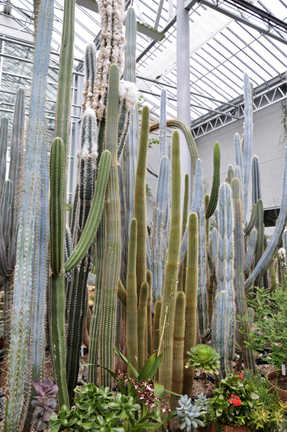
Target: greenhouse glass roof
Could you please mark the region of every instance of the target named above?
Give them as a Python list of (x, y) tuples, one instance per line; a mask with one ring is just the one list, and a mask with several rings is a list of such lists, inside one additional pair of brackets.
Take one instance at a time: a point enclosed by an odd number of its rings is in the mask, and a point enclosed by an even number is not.
[[(197, 136), (242, 116), (242, 85), (244, 72), (248, 73), (255, 89), (255, 109), (260, 109), (266, 105), (285, 98), (287, 42), (287, 0), (248, 1), (244, 0), (186, 0), (186, 8), (190, 9), (190, 93), (191, 125)], [(149, 105), (154, 117), (158, 117), (161, 88), (167, 89), (168, 117), (176, 117), (176, 0), (127, 0), (126, 7), (131, 5), (135, 8), (138, 20), (142, 25), (138, 25), (137, 50), (137, 66), (138, 86), (144, 102)], [(100, 14), (80, 5), (87, 4), (95, 8), (95, 4), (88, 0), (77, 0), (74, 53), (75, 59), (74, 67), (80, 72), (85, 44), (90, 41), (98, 41), (100, 28)], [(0, 0), (0, 17), (8, 14), (19, 24), (18, 35), (24, 32), (30, 42), (34, 27), (33, 0)], [(52, 51), (59, 54), (64, 0), (55, 0), (55, 13)], [(21, 70), (22, 75), (28, 75), (32, 64), (27, 62)], [(13, 65), (13, 53), (11, 44), (10, 65), (6, 53), (6, 68)], [(13, 74), (7, 74), (9, 84), (13, 89)], [(52, 59), (56, 71), (58, 58), (55, 54)], [(53, 94), (47, 96), (51, 101), (50, 110), (53, 111)], [(17, 33), (10, 32), (10, 39), (17, 38)], [(0, 34), (4, 33), (3, 29), (0, 25)], [(25, 54), (27, 59), (33, 54)], [(21, 45), (17, 49), (21, 51)]]

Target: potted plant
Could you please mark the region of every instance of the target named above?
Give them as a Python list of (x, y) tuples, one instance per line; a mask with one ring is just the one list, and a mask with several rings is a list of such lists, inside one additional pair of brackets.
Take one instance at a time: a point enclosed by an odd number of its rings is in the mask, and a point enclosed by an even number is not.
[(246, 432), (254, 430), (254, 417), (253, 412), (259, 404), (259, 396), (254, 385), (250, 379), (244, 377), (243, 373), (238, 373), (234, 375), (230, 373), (226, 378), (222, 379), (217, 389), (214, 389), (214, 396), (209, 400), (207, 413), (205, 419), (205, 430), (211, 432)]
[[(267, 374), (269, 381), (271, 387), (278, 387), (280, 396), (283, 401), (287, 402), (287, 378), (286, 374), (287, 354), (287, 292), (280, 286), (271, 292), (271, 293), (264, 288), (256, 288), (256, 298), (249, 297), (248, 303), (254, 310), (254, 324), (253, 329), (249, 334), (245, 335), (245, 346), (259, 352), (269, 347), (267, 361), (276, 367), (276, 371), (273, 371)], [(246, 316), (244, 319), (248, 319)]]
[(208, 388), (207, 381), (207, 374), (211, 373), (217, 376), (219, 372), (218, 370), (220, 366), (220, 361), (219, 363), (220, 356), (215, 349), (210, 346), (203, 344), (199, 344), (192, 348), (187, 352), (190, 357), (187, 362), (185, 366), (186, 368), (193, 367), (198, 370), (201, 370), (202, 378), (204, 379), (205, 387), (207, 387), (207, 394), (210, 393), (210, 389)]

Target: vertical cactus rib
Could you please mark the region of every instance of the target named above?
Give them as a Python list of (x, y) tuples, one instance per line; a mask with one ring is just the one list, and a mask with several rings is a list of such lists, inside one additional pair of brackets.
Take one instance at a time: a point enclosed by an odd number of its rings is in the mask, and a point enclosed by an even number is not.
[[(244, 164), (243, 168), (244, 200), (244, 223), (247, 224), (248, 204), (248, 189), (250, 174), (252, 153), (253, 137), (253, 100), (251, 86), (249, 80), (248, 74), (244, 73), (244, 92), (245, 110), (244, 133)], [(236, 164), (240, 166), (237, 162)]]
[(134, 194), (134, 217), (137, 219), (138, 227), (137, 256), (137, 291), (139, 296), (140, 289), (142, 282), (146, 281), (146, 228), (147, 224), (146, 219), (146, 173), (147, 157), (149, 133), (149, 108), (145, 106), (142, 112), (142, 116), (139, 148), (138, 159), (135, 179)]
[(249, 244), (246, 255), (245, 254), (244, 268), (244, 272), (246, 273), (250, 270), (253, 259), (254, 261), (255, 249), (256, 251), (257, 237), (258, 233), (256, 228), (253, 228), (250, 235), (250, 239)]
[(153, 323), (153, 343), (152, 348), (153, 352), (157, 352), (159, 348), (160, 334), (160, 317), (162, 304), (161, 300), (157, 300), (155, 304), (155, 309)]
[(168, 325), (165, 327), (163, 337), (163, 346), (162, 350), (163, 356), (159, 371), (159, 381), (167, 389), (171, 390), (172, 366), (173, 344), (174, 310), (175, 306), (176, 285), (178, 269), (181, 237), (181, 176), (180, 153), (180, 139), (178, 131), (174, 131), (172, 137), (171, 179), (171, 204), (170, 227), (168, 245), (168, 254), (166, 262), (165, 270), (162, 305), (160, 320), (160, 329), (163, 329), (166, 305), (168, 306), (167, 319), (166, 321)]
[(6, 171), (6, 155), (7, 151), (8, 133), (8, 118), (2, 118), (1, 120), (0, 133), (0, 197), (2, 194), (2, 189), (5, 181)]
[(245, 283), (245, 289), (249, 289), (252, 285), (256, 278), (265, 271), (269, 266), (273, 258), (274, 253), (283, 233), (285, 226), (287, 207), (287, 150), (285, 147), (285, 152), (284, 171), (283, 175), (282, 198), (281, 203), (280, 212), (274, 232), (272, 238), (269, 243), (261, 258), (250, 276)]
[[(234, 255), (235, 253), (234, 262), (234, 277), (235, 299), (237, 313), (241, 319), (247, 314), (247, 305), (244, 286), (244, 252), (245, 248), (243, 230), (243, 223), (240, 187), (241, 187), (239, 179), (235, 177), (231, 180), (231, 185), (233, 197), (234, 215)], [(244, 356), (244, 363), (246, 368), (255, 372), (255, 364), (252, 350), (245, 347), (244, 348), (242, 332), (237, 332), (237, 341), (239, 343)], [(238, 327), (239, 330), (243, 328), (245, 334), (249, 332), (248, 322), (242, 321)]]
[(148, 291), (147, 312), (147, 351), (148, 357), (152, 355), (152, 304), (152, 274), (150, 270), (147, 270), (147, 280), (149, 291)]
[(243, 155), (242, 157), (241, 143), (240, 136), (237, 132), (234, 137), (235, 149), (235, 160), (236, 166), (238, 166), (240, 170), (241, 174), (241, 181), (243, 185), (244, 172), (243, 169)]
[[(106, 224), (106, 241), (102, 279), (102, 312), (100, 328), (101, 333), (100, 346), (100, 364), (113, 371), (114, 367), (114, 360), (113, 347), (115, 346), (117, 293), (118, 281), (120, 276), (121, 260), (121, 221), (118, 171), (117, 164), (118, 124), (118, 110), (119, 98), (118, 94), (119, 80), (119, 71), (118, 66), (113, 64), (110, 68), (109, 73), (109, 83), (107, 101), (106, 124), (106, 140), (105, 138), (106, 150), (110, 150), (111, 156), (111, 168), (107, 187), (105, 204)], [(103, 385), (111, 387), (112, 383), (112, 379), (106, 371), (101, 369), (101, 381)]]
[[(174, 320), (175, 318), (174, 327), (173, 354), (173, 358), (172, 360), (173, 364), (172, 373), (172, 391), (178, 394), (182, 394), (184, 373), (184, 356), (185, 334), (186, 317), (185, 316), (186, 304), (185, 293), (182, 291), (178, 291), (176, 298), (175, 311)], [(171, 409), (174, 410), (177, 403), (178, 397), (172, 395), (171, 402)]]
[(261, 189), (260, 175), (259, 164), (259, 160), (258, 158), (255, 154), (252, 158), (252, 205), (256, 204), (258, 200), (262, 198)]
[(11, 333), (12, 335), (9, 354), (9, 372), (8, 376), (9, 394), (5, 406), (5, 416), (3, 430), (7, 432), (16, 431), (23, 398), (24, 380), (28, 329), (30, 316), (29, 306), (32, 296), (33, 263), (36, 240), (34, 232), (40, 191), (40, 170), (41, 166), (44, 124), (45, 96), (46, 80), (48, 68), (53, 19), (53, 0), (42, 0), (37, 18), (37, 33), (35, 41), (33, 79), (30, 100), (30, 115), (26, 137), (26, 143), (25, 166), (23, 184), (23, 189), (19, 211), (19, 230), (17, 240), (16, 265), (14, 275), (14, 291), (13, 300), (14, 306), (11, 318)]
[(251, 232), (255, 224), (257, 217), (257, 205), (256, 202), (253, 206), (251, 214), (250, 220), (244, 231), (244, 233), (247, 237)]
[(257, 226), (258, 234), (256, 251), (255, 260), (255, 265), (258, 263), (263, 253), (264, 245), (264, 215), (263, 204), (261, 199), (260, 198), (257, 202)]
[(236, 315), (234, 285), (234, 270), (233, 266), (234, 262), (233, 241), (233, 211), (232, 204), (231, 189), (228, 183), (223, 183), (220, 188), (219, 209), (219, 230), (218, 267), (218, 288), (215, 303), (212, 330), (212, 340), (213, 346), (220, 355), (220, 378), (224, 378), (231, 369), (231, 362), (234, 354), (235, 340), (235, 319)]
[(74, 30), (75, 16), (75, 0), (65, 0), (64, 5), (63, 30), (62, 33), (61, 47), (59, 63), (59, 70), (57, 98), (55, 113), (55, 136), (62, 138), (65, 148), (65, 152), (66, 158), (68, 153), (69, 132), (71, 97), (72, 78), (73, 58)]
[(84, 229), (80, 238), (80, 240), (65, 264), (65, 272), (69, 272), (77, 266), (84, 257), (94, 238), (99, 224), (104, 206), (104, 198), (111, 165), (111, 153), (107, 150), (102, 153), (99, 166), (95, 192), (92, 203)]
[(66, 380), (66, 367), (65, 363), (66, 359), (65, 332), (65, 310), (66, 306), (65, 291), (65, 282), (63, 270), (64, 256), (64, 238), (62, 234), (65, 230), (65, 167), (66, 155), (65, 146), (61, 138), (55, 138), (52, 143), (50, 161), (50, 252), (50, 258), (52, 273), (52, 280), (50, 286), (50, 308), (51, 312), (50, 319), (51, 343), (52, 353), (52, 360), (56, 381), (59, 388), (58, 397), (60, 405), (69, 404)]
[[(185, 176), (184, 197), (183, 205), (182, 222), (182, 238), (184, 235), (188, 220), (188, 216), (189, 194), (189, 176), (187, 173)], [(186, 267), (186, 254), (181, 265), (179, 269), (179, 278), (178, 291), (185, 291), (185, 287)]]
[(159, 164), (160, 164), (162, 157), (166, 155), (166, 90), (162, 88), (161, 92), (160, 109), (160, 115), (159, 136), (159, 143), (160, 147), (159, 152)]
[(168, 208), (167, 201), (169, 182), (170, 166), (169, 159), (165, 155), (161, 160), (160, 164), (158, 184), (155, 203), (154, 203), (150, 245), (151, 265), (153, 276), (153, 283), (154, 299), (161, 299), (162, 294), (163, 272), (163, 267), (162, 263), (165, 252), (164, 243), (164, 234), (166, 221), (166, 217), (168, 217)]
[(147, 282), (143, 282), (141, 286), (139, 299), (138, 312), (138, 368), (140, 371), (143, 367), (147, 359), (146, 342), (147, 318), (147, 308), (148, 292), (149, 288)]
[(137, 289), (136, 264), (137, 242), (137, 220), (133, 218), (130, 224), (129, 246), (128, 253), (128, 262), (126, 284), (126, 341), (129, 354), (129, 359), (132, 365), (137, 369), (137, 363), (136, 359), (138, 356), (138, 334), (137, 297)]
[[(198, 215), (194, 212), (189, 215), (188, 226), (188, 241), (187, 258), (186, 281), (185, 293), (186, 297), (186, 306), (185, 315), (186, 323), (185, 327), (184, 350), (184, 363), (186, 364), (188, 357), (187, 351), (196, 345), (197, 321), (197, 301), (198, 279)], [(182, 393), (191, 397), (193, 390), (194, 367), (189, 368), (184, 370), (184, 376)]]
[(220, 146), (218, 142), (216, 142), (214, 146), (213, 155), (213, 180), (212, 187), (209, 204), (206, 210), (205, 215), (206, 219), (209, 219), (213, 214), (217, 206), (219, 189), (220, 183)]

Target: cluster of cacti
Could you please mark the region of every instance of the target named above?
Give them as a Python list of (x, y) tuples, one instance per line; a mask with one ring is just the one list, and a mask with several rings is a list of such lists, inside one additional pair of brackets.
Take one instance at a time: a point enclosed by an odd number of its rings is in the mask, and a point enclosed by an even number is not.
[[(220, 355), (220, 378), (230, 371), (236, 344), (247, 369), (254, 369), (253, 353), (244, 347), (243, 338), (235, 317), (248, 314), (249, 320), (240, 325), (246, 334), (252, 324), (253, 311), (247, 308), (246, 291), (254, 284), (263, 284), (266, 271), (270, 269), (274, 287), (276, 283), (272, 258), (283, 236), (283, 247), (286, 252), (287, 238), (285, 228), (287, 205), (287, 151), (286, 149), (281, 209), (273, 237), (268, 243), (264, 235), (263, 211), (258, 158), (252, 155), (252, 92), (248, 77), (244, 75), (245, 115), (244, 143), (235, 134), (235, 166), (228, 166), (226, 183), (220, 185), (220, 146), (215, 142), (213, 178), (211, 195), (204, 195), (202, 164), (193, 138), (187, 126), (177, 120), (166, 120), (166, 93), (162, 92), (160, 121), (149, 126), (149, 108), (142, 109), (140, 140), (138, 148), (138, 130), (137, 93), (135, 89), (135, 50), (136, 20), (133, 8), (128, 11), (126, 22), (126, 60), (124, 77), (128, 82), (120, 83), (119, 71), (122, 61), (122, 44), (123, 0), (99, 3), (102, 21), (101, 48), (97, 63), (95, 44), (88, 44), (85, 54), (85, 84), (78, 153), (78, 174), (70, 227), (66, 228), (66, 184), (73, 48), (75, 0), (65, 0), (56, 113), (55, 134), (50, 153), (50, 216), (48, 209), (48, 146), (44, 132), (45, 87), (48, 68), (53, 16), (53, 0), (40, 0), (35, 47), (34, 73), (24, 154), (22, 147), (24, 124), (24, 90), (17, 91), (11, 148), (9, 180), (5, 181), (7, 136), (7, 120), (2, 118), (0, 138), (0, 274), (5, 280), (4, 322), (6, 347), (10, 344), (8, 377), (9, 397), (6, 401), (4, 431), (23, 430), (29, 418), (32, 379), (41, 380), (43, 376), (46, 302), (46, 290), (49, 266), (48, 242), (50, 233), (50, 257), (49, 308), (50, 346), (60, 406), (71, 404), (78, 377), (79, 355), (87, 313), (87, 279), (93, 262), (96, 268), (96, 280), (93, 315), (91, 319), (89, 350), (89, 381), (97, 383), (98, 373), (97, 365), (101, 365), (101, 384), (111, 387), (112, 379), (107, 370), (114, 370), (114, 348), (116, 341), (117, 294), (126, 311), (126, 343), (129, 360), (134, 367), (141, 369), (152, 352), (163, 353), (158, 380), (167, 389), (192, 396), (194, 368), (184, 369), (188, 350), (196, 345), (198, 327), (200, 340), (204, 343), (210, 341)], [(146, 199), (146, 180), (149, 133), (160, 128), (159, 178), (150, 237), (147, 234)], [(184, 209), (181, 213), (181, 175), (179, 131), (173, 131), (170, 158), (167, 154), (166, 127), (178, 128), (183, 132), (189, 148), (194, 171), (194, 188), (191, 204), (189, 200), (189, 177), (185, 177)], [(248, 188), (252, 166), (252, 212), (248, 223)], [(210, 232), (210, 219), (214, 214), (216, 223)], [(286, 258), (281, 250), (278, 259), (285, 265)], [(23, 176), (23, 188), (18, 186)], [(281, 270), (281, 281), (286, 281)]]

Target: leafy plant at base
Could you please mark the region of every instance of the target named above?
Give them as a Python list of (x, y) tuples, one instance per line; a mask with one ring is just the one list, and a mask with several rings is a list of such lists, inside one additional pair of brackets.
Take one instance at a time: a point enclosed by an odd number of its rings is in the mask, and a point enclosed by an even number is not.
[[(103, 387), (98, 388), (93, 384), (84, 383), (82, 390), (75, 389), (77, 396), (75, 399), (75, 405), (71, 410), (65, 405), (62, 406), (58, 415), (52, 414), (50, 424), (51, 432), (68, 431), (79, 431), (88, 430), (91, 432), (105, 431), (106, 432), (123, 432), (127, 431), (132, 432), (138, 429), (149, 429), (153, 432), (164, 424), (156, 420), (156, 414), (152, 412), (144, 414), (142, 413), (140, 419), (137, 412), (142, 408), (139, 404), (135, 402), (133, 396), (117, 393), (115, 397), (108, 387)], [(169, 420), (172, 417), (168, 415), (164, 422)], [(151, 419), (157, 421), (157, 423), (149, 421)]]
[(49, 426), (50, 419), (56, 407), (57, 403), (55, 399), (50, 397), (56, 395), (59, 389), (58, 388), (51, 379), (43, 379), (42, 384), (36, 380), (32, 382), (34, 388), (38, 396), (34, 396), (34, 400), (32, 400), (31, 405), (36, 408), (33, 414), (32, 423), (33, 428), (37, 431), (42, 431), (46, 430)]
[(209, 419), (217, 425), (224, 425), (237, 426), (248, 425), (252, 428), (255, 417), (253, 413), (259, 403), (259, 396), (251, 379), (247, 378), (241, 373), (235, 375), (229, 374), (226, 378), (222, 379), (218, 388), (214, 390), (214, 396), (208, 403), (210, 410), (208, 415)]
[(256, 428), (256, 431), (267, 432), (279, 432), (287, 429), (287, 421), (285, 416), (287, 408), (287, 404), (282, 402), (278, 392), (275, 388), (274, 391), (270, 392), (270, 388), (268, 383), (268, 379), (257, 374), (250, 374), (249, 378), (255, 386), (257, 395), (259, 396), (259, 404), (253, 412), (255, 418), (254, 419), (253, 423)]
[(186, 395), (180, 397), (179, 402), (180, 407), (176, 409), (178, 418), (181, 422), (179, 428), (182, 430), (186, 428), (187, 432), (191, 432), (191, 427), (195, 432), (199, 427), (204, 427), (203, 419), (207, 411), (207, 398), (202, 393), (198, 398), (194, 404), (192, 404), (191, 399)]
[(220, 361), (219, 363), (220, 356), (215, 349), (210, 346), (203, 344), (192, 347), (188, 353), (191, 357), (186, 364), (186, 368), (192, 366), (196, 369), (200, 369), (207, 373), (211, 373), (218, 374), (218, 370), (220, 366)]
[[(264, 288), (256, 288), (256, 298), (252, 298), (252, 295), (249, 296), (248, 305), (254, 309), (254, 321), (253, 330), (245, 336), (245, 346), (256, 351), (261, 351), (267, 347), (271, 349), (266, 360), (278, 369), (280, 369), (282, 365), (287, 363), (287, 294), (280, 285), (279, 287), (270, 293)], [(248, 316), (245, 316), (241, 319), (248, 320)]]

